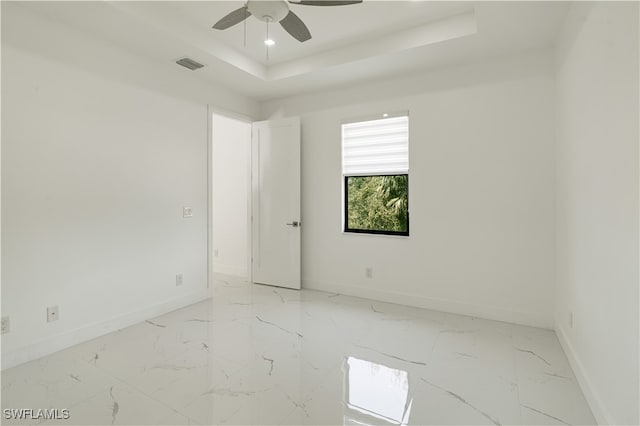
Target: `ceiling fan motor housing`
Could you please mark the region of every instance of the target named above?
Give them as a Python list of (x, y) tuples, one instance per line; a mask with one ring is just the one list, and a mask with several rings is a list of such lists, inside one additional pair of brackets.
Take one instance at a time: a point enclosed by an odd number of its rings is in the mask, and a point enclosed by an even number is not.
[(281, 0), (277, 1), (249, 0), (247, 3), (247, 7), (250, 13), (259, 20), (266, 22), (278, 22), (285, 18), (289, 12), (289, 7), (286, 1)]

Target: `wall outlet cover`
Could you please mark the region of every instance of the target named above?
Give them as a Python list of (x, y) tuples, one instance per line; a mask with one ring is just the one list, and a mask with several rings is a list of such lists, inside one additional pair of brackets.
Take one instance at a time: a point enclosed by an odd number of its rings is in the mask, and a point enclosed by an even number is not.
[(569, 327), (572, 328), (573, 328), (573, 322), (574, 324), (573, 317), (573, 312), (569, 312)]
[(59, 310), (57, 305), (53, 306), (51, 306), (47, 308), (47, 322), (51, 322), (56, 321), (59, 319)]
[(183, 285), (183, 274), (177, 274), (176, 277), (176, 286), (180, 286)]
[(372, 278), (373, 276), (373, 268), (371, 267), (366, 267), (365, 270), (365, 276), (368, 278)]

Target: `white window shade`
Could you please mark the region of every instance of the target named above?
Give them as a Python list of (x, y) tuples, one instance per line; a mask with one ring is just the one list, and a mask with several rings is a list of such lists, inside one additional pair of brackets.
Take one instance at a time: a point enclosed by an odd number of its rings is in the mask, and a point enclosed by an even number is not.
[(408, 115), (395, 117), (351, 123), (342, 125), (342, 131), (343, 175), (368, 175), (401, 174), (408, 173), (409, 168), (408, 145)]

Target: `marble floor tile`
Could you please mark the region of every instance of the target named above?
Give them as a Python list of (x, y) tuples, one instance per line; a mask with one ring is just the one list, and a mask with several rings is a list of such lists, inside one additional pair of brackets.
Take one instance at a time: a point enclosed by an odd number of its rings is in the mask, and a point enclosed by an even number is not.
[(69, 420), (3, 420), (2, 424), (144, 425), (275, 424), (301, 425), (518, 424), (596, 424), (568, 362), (553, 331), (467, 317), (316, 291), (298, 291), (252, 284), (228, 277), (217, 277), (212, 299), (183, 308), (2, 372), (2, 408), (68, 408)]
[[(70, 419), (64, 424), (79, 425), (159, 425), (172, 424), (175, 420), (183, 424), (188, 424), (188, 418), (174, 410), (169, 408), (148, 396), (125, 384), (118, 384), (92, 397), (69, 407)], [(60, 421), (51, 421), (44, 424), (60, 424)]]
[(64, 408), (90, 397), (120, 382), (114, 377), (103, 371), (69, 357), (63, 351), (55, 354), (2, 371), (2, 408)]

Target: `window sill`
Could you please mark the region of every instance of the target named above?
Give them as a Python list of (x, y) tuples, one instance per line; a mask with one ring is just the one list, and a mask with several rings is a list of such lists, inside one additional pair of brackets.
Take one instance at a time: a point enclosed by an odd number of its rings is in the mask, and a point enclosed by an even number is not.
[(376, 237), (374, 238), (382, 237), (398, 239), (408, 239), (412, 236), (410, 235), (404, 235), (382, 234), (368, 233), (358, 232), (351, 232), (341, 231), (342, 236), (357, 237)]

